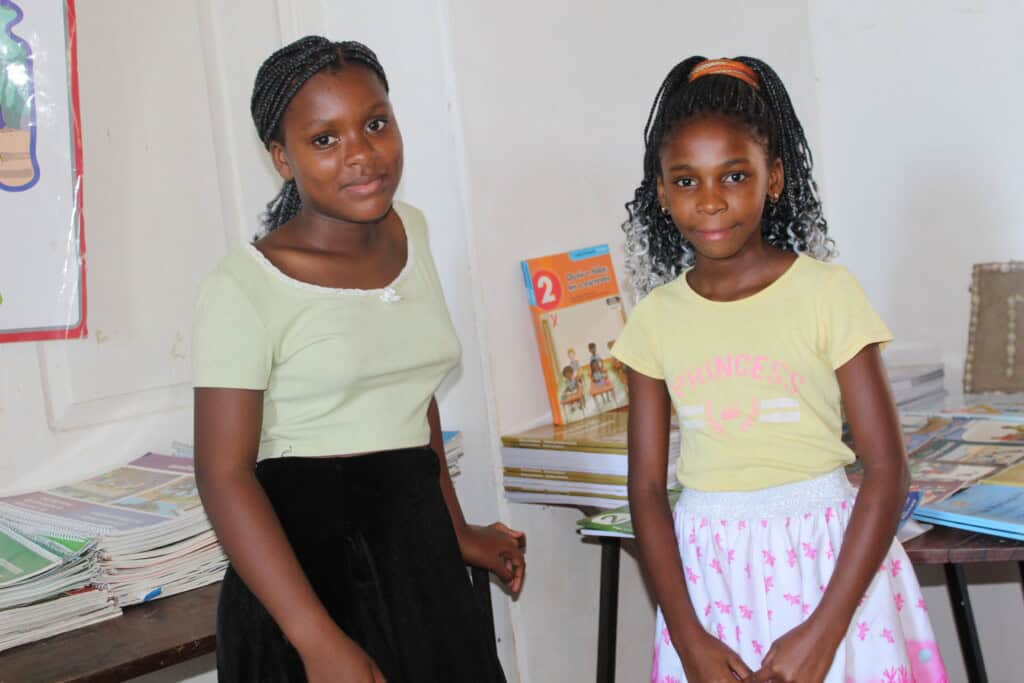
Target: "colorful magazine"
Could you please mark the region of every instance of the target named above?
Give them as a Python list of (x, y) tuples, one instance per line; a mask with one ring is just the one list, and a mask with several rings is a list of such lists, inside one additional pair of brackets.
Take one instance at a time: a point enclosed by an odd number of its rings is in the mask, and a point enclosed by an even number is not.
[(608, 353), (624, 327), (626, 316), (607, 244), (593, 247), (526, 260), (521, 265), (553, 421), (561, 425), (627, 405), (628, 399), (625, 367)]

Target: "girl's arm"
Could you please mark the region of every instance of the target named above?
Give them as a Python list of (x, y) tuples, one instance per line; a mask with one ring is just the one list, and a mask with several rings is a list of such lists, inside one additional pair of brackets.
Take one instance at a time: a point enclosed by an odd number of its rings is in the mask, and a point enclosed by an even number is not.
[(838, 644), (844, 636), (856, 609), (893, 542), (909, 486), (910, 478), (900, 425), (877, 344), (870, 344), (837, 371), (843, 403), (858, 455), (864, 466), (864, 476), (836, 563), (836, 568), (817, 610), (821, 620), (832, 625), (832, 639)]
[(899, 423), (877, 344), (870, 344), (836, 371), (847, 419), (851, 428), (858, 456), (864, 464), (864, 476), (829, 584), (818, 606), (805, 623), (781, 637), (766, 654), (762, 668), (751, 681), (821, 681), (848, 629), (854, 613), (892, 544), (909, 485), (909, 472)]
[(735, 681), (735, 675), (748, 676), (750, 672), (738, 655), (704, 630), (692, 606), (685, 580), (671, 513), (666, 499), (670, 416), (670, 398), (663, 380), (653, 378), (629, 368), (628, 381), (630, 400), (628, 424), (628, 495), (631, 514), (642, 562), (656, 600), (662, 611), (672, 641), (689, 679), (696, 681)]
[(216, 533), (236, 572), (274, 619), (286, 637), (298, 649), (310, 681), (322, 680), (343, 670), (354, 681), (384, 681), (381, 673), (361, 648), (344, 634), (331, 618), (311, 587), (255, 474), (262, 419), (263, 392), (253, 390), (209, 388), (196, 388), (195, 393), (195, 445), (196, 479), (202, 502)]
[(440, 487), (456, 533), (462, 558), (469, 564), (488, 569), (500, 578), (512, 593), (519, 593), (525, 573), (525, 559), (523, 549), (526, 541), (524, 532), (514, 530), (499, 522), (484, 527), (467, 524), (448, 471), (438, 406), (435, 398), (431, 398), (427, 415), (430, 428), (430, 446), (440, 460)]

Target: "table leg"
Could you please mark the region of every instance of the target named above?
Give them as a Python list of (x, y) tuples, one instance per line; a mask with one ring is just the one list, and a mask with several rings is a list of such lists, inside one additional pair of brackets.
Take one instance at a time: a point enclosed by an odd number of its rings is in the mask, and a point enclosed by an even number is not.
[(944, 567), (947, 587), (961, 650), (969, 683), (984, 683), (988, 681), (969, 596), (967, 584), (962, 564), (946, 563)]
[(614, 683), (615, 673), (616, 638), (621, 540), (615, 537), (601, 537), (601, 549), (602, 555), (600, 584), (597, 683)]

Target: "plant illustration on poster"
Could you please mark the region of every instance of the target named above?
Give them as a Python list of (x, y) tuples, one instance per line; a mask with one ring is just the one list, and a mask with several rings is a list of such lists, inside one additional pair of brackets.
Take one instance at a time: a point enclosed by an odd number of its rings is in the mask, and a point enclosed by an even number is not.
[(86, 335), (85, 252), (82, 210), (82, 157), (77, 85), (74, 0), (0, 0), (0, 342), (77, 338)]

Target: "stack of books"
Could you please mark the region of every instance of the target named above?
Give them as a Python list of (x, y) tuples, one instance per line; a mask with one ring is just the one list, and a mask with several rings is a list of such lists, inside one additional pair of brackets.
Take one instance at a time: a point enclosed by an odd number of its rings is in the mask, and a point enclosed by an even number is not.
[(903, 365), (886, 366), (886, 371), (894, 401), (898, 408), (908, 408), (933, 401), (945, 393), (944, 384), (944, 368), (942, 364), (911, 364)]
[(97, 569), (95, 585), (110, 592), (120, 607), (175, 594), (221, 580), (227, 565), (227, 559), (218, 543), (200, 502), (194, 476), (191, 453), (175, 455), (149, 453), (126, 465), (76, 483), (47, 490), (0, 498), (0, 521), (24, 535), (93, 540)]
[[(627, 475), (627, 431), (628, 409), (621, 408), (565, 425), (546, 425), (520, 433), (503, 436), (504, 487), (508, 501), (522, 503), (561, 504), (602, 508), (617, 508), (627, 501), (626, 479)], [(670, 435), (667, 481), (675, 481), (675, 467), (679, 454), (679, 430), (674, 423)]]
[(995, 476), (981, 480), (977, 483), (941, 501), (920, 508), (915, 515), (924, 522), (1024, 541), (1024, 463), (1003, 470)]
[(906, 414), (902, 416), (905, 426), (912, 424), (917, 428), (907, 436), (912, 479), (927, 496), (915, 513), (915, 518), (923, 522), (1024, 541), (1024, 394), (993, 397), (972, 396), (956, 407), (932, 414)]
[(41, 535), (27, 536), (6, 525), (0, 525), (0, 651), (119, 616), (121, 612), (109, 591), (93, 585), (97, 572), (94, 545), (82, 539), (60, 538)]

